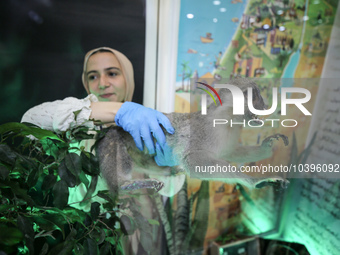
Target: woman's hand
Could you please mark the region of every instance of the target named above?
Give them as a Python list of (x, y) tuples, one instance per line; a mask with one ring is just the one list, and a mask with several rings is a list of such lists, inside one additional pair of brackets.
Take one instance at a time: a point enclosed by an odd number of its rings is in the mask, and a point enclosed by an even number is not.
[[(150, 108), (145, 107), (139, 104), (131, 102), (124, 102), (118, 111), (115, 117), (115, 123), (126, 131), (130, 133), (134, 140), (136, 145), (139, 150), (143, 151), (143, 141), (149, 152), (149, 154), (155, 154), (156, 152), (153, 137), (157, 140), (158, 145), (157, 149), (162, 150), (163, 154), (166, 153), (170, 153), (170, 151), (166, 146), (166, 139), (162, 129), (160, 126), (161, 125), (165, 128), (168, 133), (173, 134), (175, 130), (172, 126), (168, 118), (162, 113)], [(166, 160), (161, 160), (160, 157), (157, 163), (166, 164)], [(156, 155), (155, 159), (158, 157)]]
[(154, 158), (157, 165), (162, 166), (171, 166), (169, 167), (177, 166), (179, 163), (173, 152), (172, 148), (165, 144), (162, 149), (161, 146), (156, 141), (156, 154), (157, 154)]

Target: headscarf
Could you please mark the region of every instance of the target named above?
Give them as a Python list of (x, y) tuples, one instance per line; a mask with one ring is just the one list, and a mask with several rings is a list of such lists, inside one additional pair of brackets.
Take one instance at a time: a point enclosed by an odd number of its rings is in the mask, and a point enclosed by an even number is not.
[(87, 63), (90, 57), (91, 56), (95, 53), (101, 50), (106, 50), (112, 52), (116, 57), (121, 66), (123, 77), (124, 75), (126, 86), (126, 93), (124, 98), (124, 102), (127, 101), (131, 101), (134, 91), (135, 86), (134, 81), (134, 75), (132, 63), (130, 61), (125, 55), (118, 51), (108, 47), (100, 47), (90, 51), (85, 55), (83, 68), (82, 79), (83, 84), (88, 94), (90, 94), (89, 88), (87, 83), (86, 80), (86, 71)]

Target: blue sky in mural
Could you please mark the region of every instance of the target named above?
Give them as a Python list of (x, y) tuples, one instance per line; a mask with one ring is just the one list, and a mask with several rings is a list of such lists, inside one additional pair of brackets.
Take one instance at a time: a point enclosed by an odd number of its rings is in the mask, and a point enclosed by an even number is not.
[[(177, 74), (176, 81), (179, 82), (182, 80), (182, 64), (186, 63), (192, 73), (197, 70), (199, 77), (208, 72), (213, 72), (214, 68), (214, 63), (220, 52), (224, 53), (228, 46), (237, 28), (246, 6), (247, 1), (240, 2), (228, 0), (182, 0), (181, 3), (178, 47), (177, 68)], [(211, 33), (211, 37), (214, 41), (205, 43), (201, 42), (201, 37), (207, 37), (207, 33)], [(239, 22), (234, 22), (232, 18), (238, 18)], [(205, 41), (211, 41), (209, 38)]]

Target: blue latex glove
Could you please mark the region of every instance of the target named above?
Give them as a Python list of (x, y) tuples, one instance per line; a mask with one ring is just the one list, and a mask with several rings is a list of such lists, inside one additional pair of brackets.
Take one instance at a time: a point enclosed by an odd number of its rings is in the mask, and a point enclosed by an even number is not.
[(162, 166), (171, 166), (169, 167), (177, 166), (179, 163), (173, 152), (172, 148), (165, 144), (162, 149), (161, 146), (156, 141), (156, 151), (157, 155), (154, 158), (157, 165)]
[[(155, 154), (155, 147), (153, 137), (156, 139), (162, 149), (166, 144), (166, 139), (162, 129), (160, 126), (161, 125), (165, 128), (168, 133), (173, 134), (175, 130), (172, 126), (168, 118), (162, 113), (157, 111), (150, 108), (145, 107), (139, 104), (131, 102), (125, 102), (118, 111), (115, 117), (115, 123), (126, 131), (130, 133), (134, 140), (136, 145), (139, 150), (143, 151), (143, 141), (148, 150), (150, 154)], [(160, 160), (160, 163), (164, 162)]]

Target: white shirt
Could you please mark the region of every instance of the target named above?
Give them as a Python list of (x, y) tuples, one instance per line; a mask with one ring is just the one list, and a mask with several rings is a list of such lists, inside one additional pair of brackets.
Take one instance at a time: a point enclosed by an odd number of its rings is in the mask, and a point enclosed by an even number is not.
[[(91, 128), (95, 128), (93, 121), (89, 120), (91, 113), (91, 109), (90, 107), (92, 102), (96, 102), (99, 100), (95, 95), (91, 94), (83, 99), (79, 99), (72, 97), (68, 97), (62, 100), (55, 100), (57, 101), (43, 103), (32, 108), (27, 111), (23, 116), (21, 122), (28, 122), (36, 125), (43, 129), (53, 131), (58, 133), (66, 130), (72, 128), (82, 125)], [(77, 115), (74, 113), (78, 111), (80, 112)]]

